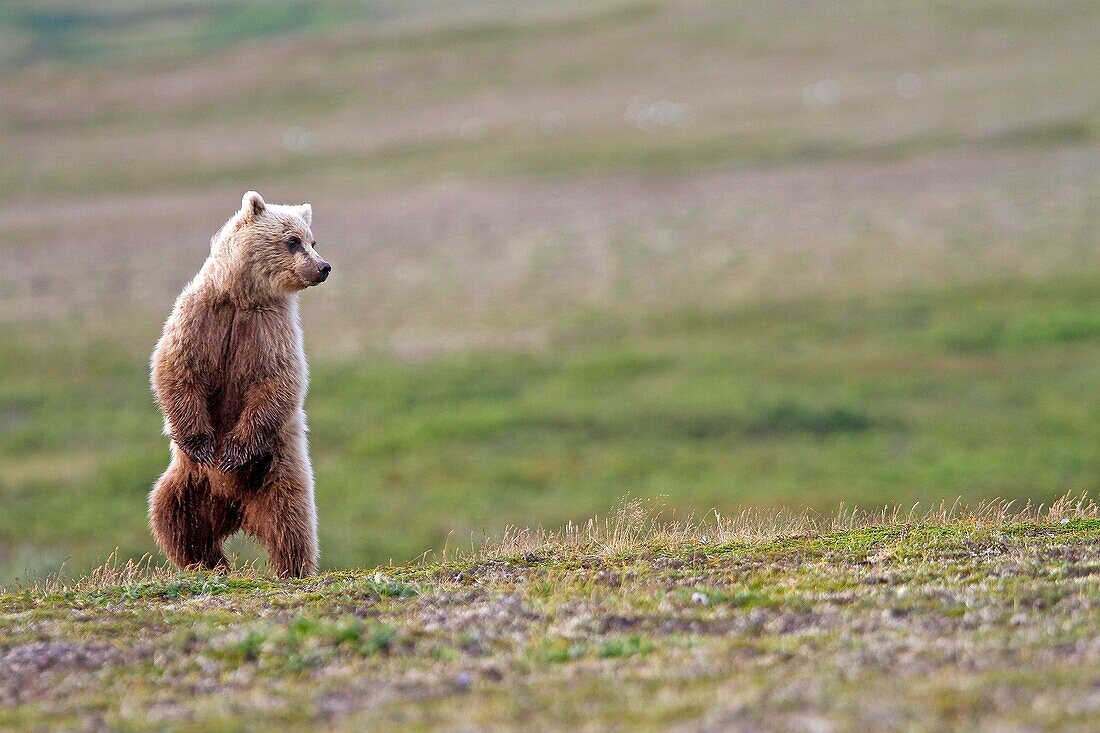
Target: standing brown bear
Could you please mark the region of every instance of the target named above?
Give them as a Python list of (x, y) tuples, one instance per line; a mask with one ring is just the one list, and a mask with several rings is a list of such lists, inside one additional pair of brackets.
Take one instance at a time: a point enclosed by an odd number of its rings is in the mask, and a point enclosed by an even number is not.
[(308, 451), (303, 403), (308, 382), (298, 311), (298, 291), (325, 281), (332, 267), (314, 251), (311, 205), (267, 205), (257, 192), (247, 192), (240, 209), (211, 240), (211, 253), (200, 271), (179, 296), (152, 357), (152, 384), (171, 442), (171, 463), (150, 493), (150, 517), (153, 535), (171, 560), (179, 566), (226, 567), (222, 541), (241, 529), (265, 545), (272, 568), (281, 577), (300, 577), (315, 572), (318, 556), (312, 470)]

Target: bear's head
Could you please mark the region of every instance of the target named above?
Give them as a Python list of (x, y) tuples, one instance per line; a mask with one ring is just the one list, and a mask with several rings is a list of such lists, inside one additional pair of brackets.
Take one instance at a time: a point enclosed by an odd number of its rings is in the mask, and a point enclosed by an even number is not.
[(292, 205), (267, 204), (257, 192), (249, 191), (243, 196), (241, 209), (213, 239), (211, 255), (228, 287), (276, 294), (294, 292), (325, 282), (332, 267), (315, 251), (316, 242), (311, 231), (312, 209), (310, 204)]

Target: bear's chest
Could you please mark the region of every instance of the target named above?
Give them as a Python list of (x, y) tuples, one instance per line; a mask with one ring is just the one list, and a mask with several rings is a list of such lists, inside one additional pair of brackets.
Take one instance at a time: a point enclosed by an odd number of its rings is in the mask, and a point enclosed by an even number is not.
[(279, 313), (247, 311), (232, 309), (224, 314), (216, 331), (211, 378), (208, 383), (208, 408), (217, 433), (222, 434), (232, 429), (244, 408), (251, 389), (265, 380), (278, 377), (280, 371), (288, 369), (296, 361), (294, 345), (295, 326)]

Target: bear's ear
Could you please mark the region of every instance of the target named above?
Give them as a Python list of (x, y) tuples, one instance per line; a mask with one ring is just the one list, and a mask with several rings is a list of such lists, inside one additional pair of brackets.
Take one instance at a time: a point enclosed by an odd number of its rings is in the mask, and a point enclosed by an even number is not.
[(297, 206), (297, 212), (306, 223), (308, 227), (312, 225), (312, 206), (308, 203)]
[(259, 216), (265, 211), (266, 205), (260, 194), (254, 191), (250, 191), (245, 193), (242, 199), (242, 206), (241, 210), (247, 222)]

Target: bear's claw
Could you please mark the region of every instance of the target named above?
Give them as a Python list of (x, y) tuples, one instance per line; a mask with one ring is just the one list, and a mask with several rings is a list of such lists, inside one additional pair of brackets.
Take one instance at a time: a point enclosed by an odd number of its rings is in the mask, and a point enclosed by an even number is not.
[(217, 460), (218, 467), (222, 472), (229, 473), (241, 471), (254, 459), (247, 447), (243, 442), (233, 439), (226, 439), (221, 448)]
[(212, 435), (197, 434), (185, 437), (176, 441), (178, 447), (192, 460), (200, 464), (208, 464), (213, 462), (215, 457), (215, 441)]

